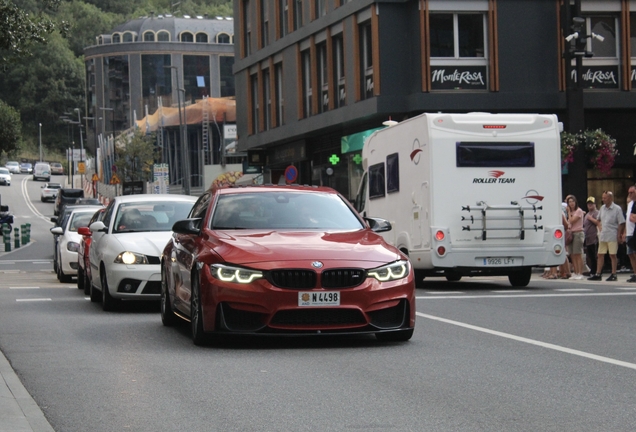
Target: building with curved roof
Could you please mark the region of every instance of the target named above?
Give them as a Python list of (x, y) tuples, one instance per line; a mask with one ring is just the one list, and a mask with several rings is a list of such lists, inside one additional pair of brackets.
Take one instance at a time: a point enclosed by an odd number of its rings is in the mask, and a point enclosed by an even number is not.
[[(135, 121), (164, 107), (188, 106), (207, 97), (216, 98), (235, 96), (234, 80), (232, 69), (234, 61), (233, 32), (234, 23), (231, 17), (224, 17), (153, 15), (129, 21), (116, 27), (109, 33), (96, 36), (95, 45), (85, 48), (87, 118), (93, 121), (88, 126), (87, 148), (96, 148), (99, 135), (115, 134), (133, 127)], [(202, 160), (201, 167), (192, 165), (190, 172), (194, 175), (201, 171), (203, 163), (214, 163), (220, 159), (211, 146), (205, 145), (199, 128), (192, 131), (188, 130), (189, 151), (192, 155), (190, 161), (194, 164)], [(174, 137), (166, 136), (174, 148), (175, 162), (179, 164), (178, 157), (182, 153), (178, 148), (182, 135), (176, 130)]]

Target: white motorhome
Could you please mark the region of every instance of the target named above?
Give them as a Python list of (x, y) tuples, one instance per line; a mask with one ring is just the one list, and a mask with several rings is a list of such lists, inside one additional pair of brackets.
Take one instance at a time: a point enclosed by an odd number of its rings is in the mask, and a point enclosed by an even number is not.
[(426, 113), (373, 133), (365, 142), (362, 153), (365, 173), (355, 203), (358, 211), (365, 216), (384, 217), (391, 222), (393, 229), (383, 235), (386, 241), (402, 250), (411, 260), (418, 282), (428, 276), (444, 276), (451, 281), (458, 281), (463, 276), (490, 275), (507, 275), (512, 286), (525, 286), (529, 283), (533, 266), (556, 266), (565, 261), (564, 234), (562, 223), (560, 133), (563, 127), (555, 115), (470, 113), (466, 114), (432, 114)]

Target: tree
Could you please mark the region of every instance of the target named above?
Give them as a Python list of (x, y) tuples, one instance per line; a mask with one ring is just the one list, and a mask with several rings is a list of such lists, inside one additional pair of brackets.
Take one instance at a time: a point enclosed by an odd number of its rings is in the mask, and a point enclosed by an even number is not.
[(21, 125), (19, 113), (13, 108), (0, 99), (0, 150), (9, 153), (17, 149), (19, 143), (21, 138)]
[(136, 181), (150, 181), (154, 159), (154, 146), (156, 138), (154, 134), (146, 135), (139, 130), (135, 130), (134, 134), (126, 137), (116, 145), (116, 163), (118, 175), (123, 182)]
[(67, 39), (71, 49), (77, 57), (82, 56), (85, 48), (96, 44), (96, 36), (101, 34), (110, 33), (117, 24), (125, 22), (123, 16), (108, 12), (104, 12), (92, 4), (88, 4), (80, 0), (74, 0), (67, 3), (63, 3), (60, 7), (56, 17), (70, 23)]
[[(3, 67), (15, 59), (30, 55), (32, 47), (36, 44), (43, 44), (47, 42), (47, 35), (51, 34), (56, 28), (56, 26), (49, 16), (41, 12), (34, 14), (29, 14), (24, 8), (25, 5), (19, 8), (10, 0), (0, 0), (0, 61)], [(59, 5), (60, 0), (42, 0), (43, 6), (48, 9), (53, 10)], [(60, 22), (61, 27), (64, 28), (65, 24)]]

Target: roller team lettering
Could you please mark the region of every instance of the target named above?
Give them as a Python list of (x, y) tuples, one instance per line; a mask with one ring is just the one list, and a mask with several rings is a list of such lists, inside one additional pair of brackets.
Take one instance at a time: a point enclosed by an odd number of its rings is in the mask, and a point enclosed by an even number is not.
[(514, 184), (516, 179), (514, 178), (503, 177), (505, 173), (504, 171), (494, 170), (488, 171), (488, 177), (476, 177), (473, 179), (473, 183), (482, 184), (503, 184), (501, 183), (510, 184)]

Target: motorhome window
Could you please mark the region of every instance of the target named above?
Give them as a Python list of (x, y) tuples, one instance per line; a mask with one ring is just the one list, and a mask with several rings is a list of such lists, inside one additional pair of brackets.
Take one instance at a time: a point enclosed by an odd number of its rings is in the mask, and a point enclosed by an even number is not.
[(384, 163), (379, 163), (369, 167), (369, 199), (377, 198), (385, 196), (385, 170)]
[(456, 142), (456, 163), (457, 167), (535, 167), (535, 151), (533, 142), (500, 142), (496, 143), (488, 142)]
[(387, 175), (387, 193), (398, 192), (399, 190), (399, 164), (398, 153), (393, 153), (395, 154), (388, 155), (386, 159)]

